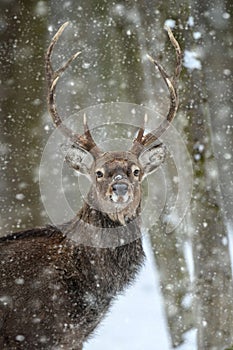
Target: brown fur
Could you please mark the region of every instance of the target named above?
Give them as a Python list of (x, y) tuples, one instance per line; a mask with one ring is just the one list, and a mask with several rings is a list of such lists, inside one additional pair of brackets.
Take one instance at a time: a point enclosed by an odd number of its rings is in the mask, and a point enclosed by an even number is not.
[[(140, 235), (140, 198), (123, 209), (120, 214), (109, 215), (96, 209), (85, 203), (78, 216), (68, 223), (58, 228), (50, 226), (17, 233), (0, 239), (1, 264), (0, 269), (1, 282), (0, 289), (0, 348), (4, 350), (12, 349), (22, 349), (26, 350), (37, 349), (82, 349), (82, 345), (99, 323), (108, 310), (115, 296), (125, 288), (133, 279), (143, 261), (144, 257)], [(132, 164), (119, 161), (116, 172), (129, 173), (125, 181), (129, 181), (132, 187), (132, 193), (137, 193), (139, 184), (130, 177), (129, 170)], [(106, 173), (104, 181), (108, 180), (114, 176), (114, 165), (105, 166)], [(89, 195), (89, 202), (98, 200), (98, 187), (93, 187)], [(124, 226), (118, 216), (124, 217)], [(100, 188), (105, 194), (104, 187)]]
[[(55, 350), (61, 349), (72, 350), (82, 350), (83, 343), (87, 340), (108, 310), (115, 296), (125, 288), (134, 278), (144, 258), (141, 239), (140, 225), (141, 182), (143, 177), (156, 170), (165, 158), (166, 149), (158, 140), (174, 117), (178, 106), (178, 94), (176, 88), (181, 68), (182, 52), (170, 29), (167, 29), (170, 40), (176, 51), (176, 69), (171, 79), (158, 62), (149, 57), (159, 70), (168, 88), (170, 95), (170, 107), (165, 121), (152, 133), (144, 134), (144, 127), (140, 128), (129, 152), (114, 152), (104, 153), (95, 143), (87, 124), (87, 119), (84, 113), (84, 135), (77, 134), (64, 125), (56, 107), (55, 94), (56, 86), (60, 76), (79, 53), (74, 54), (62, 67), (55, 71), (51, 63), (51, 56), (55, 45), (68, 23), (64, 23), (52, 39), (46, 54), (46, 74), (48, 86), (48, 108), (55, 125), (73, 142), (73, 147), (66, 154), (66, 161), (75, 169), (89, 177), (92, 182), (92, 186), (86, 202), (78, 215), (70, 222), (59, 227), (50, 226), (17, 233), (0, 239), (0, 350), (30, 350), (34, 349)], [(84, 156), (88, 154), (92, 157), (91, 164)], [(146, 124), (147, 114), (143, 120)]]

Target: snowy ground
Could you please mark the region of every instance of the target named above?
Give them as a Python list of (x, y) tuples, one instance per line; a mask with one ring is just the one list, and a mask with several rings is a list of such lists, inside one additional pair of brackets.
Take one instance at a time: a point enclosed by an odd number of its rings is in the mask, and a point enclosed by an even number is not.
[[(99, 328), (95, 336), (84, 348), (84, 350), (102, 350), (106, 349), (117, 350), (171, 350), (169, 335), (166, 325), (162, 299), (160, 292), (158, 274), (155, 267), (151, 250), (147, 240), (145, 240), (145, 247), (147, 258), (146, 263), (140, 273), (136, 282), (121, 296), (115, 302), (109, 314)], [(193, 331), (187, 334), (187, 341), (183, 345), (179, 347), (179, 350), (195, 350), (195, 332)]]

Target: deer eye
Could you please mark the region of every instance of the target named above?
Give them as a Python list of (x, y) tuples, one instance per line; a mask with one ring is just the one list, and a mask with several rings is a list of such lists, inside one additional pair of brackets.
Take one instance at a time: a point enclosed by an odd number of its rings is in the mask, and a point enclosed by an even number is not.
[(98, 178), (102, 178), (103, 176), (103, 172), (99, 170), (97, 171), (96, 172), (96, 177)]
[(138, 177), (140, 173), (140, 170), (139, 169), (135, 169), (133, 172), (133, 175), (136, 177)]

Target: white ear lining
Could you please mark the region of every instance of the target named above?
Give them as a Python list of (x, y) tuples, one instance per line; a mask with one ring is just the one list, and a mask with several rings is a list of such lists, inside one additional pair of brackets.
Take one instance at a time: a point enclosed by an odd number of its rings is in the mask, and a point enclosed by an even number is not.
[(69, 165), (71, 167), (77, 171), (83, 174), (88, 175), (89, 173), (94, 160), (92, 155), (87, 151), (77, 145), (74, 144), (70, 146), (66, 146), (68, 145), (63, 146), (63, 151), (65, 154), (65, 159), (66, 161)]
[(144, 171), (145, 176), (146, 176), (154, 171), (164, 162), (166, 154), (166, 146), (162, 144), (161, 144), (154, 147), (147, 149), (139, 156), (139, 160), (141, 164)]

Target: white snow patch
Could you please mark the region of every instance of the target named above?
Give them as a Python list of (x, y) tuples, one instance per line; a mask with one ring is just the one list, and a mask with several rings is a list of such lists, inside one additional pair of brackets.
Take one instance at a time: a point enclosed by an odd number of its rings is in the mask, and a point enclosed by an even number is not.
[(16, 338), (16, 340), (20, 342), (24, 341), (25, 337), (22, 335), (17, 335)]
[(165, 21), (164, 26), (166, 26), (170, 28), (175, 28), (176, 24), (176, 21), (172, 19), (168, 19), (166, 20)]
[(228, 244), (228, 238), (227, 237), (223, 237), (222, 240), (222, 244), (225, 246), (229, 245)]
[(100, 350), (104, 349), (119, 350), (127, 350), (132, 349), (136, 350), (153, 349), (157, 343), (160, 349), (167, 350), (171, 350), (169, 333), (168, 333), (164, 311), (164, 306), (160, 290), (159, 279), (158, 273), (155, 266), (151, 249), (149, 245), (148, 239), (145, 239), (145, 249), (147, 257), (145, 265), (141, 270), (136, 282), (126, 291), (124, 295), (118, 297), (113, 306), (109, 314), (104, 320), (96, 333), (96, 336), (92, 339), (84, 346), (84, 350)]
[(25, 182), (23, 181), (19, 183), (18, 187), (21, 191), (22, 190), (28, 187), (28, 184)]
[(9, 146), (6, 144), (4, 144), (0, 142), (0, 155), (2, 156), (7, 155), (10, 151)]
[(23, 200), (25, 197), (25, 195), (21, 193), (17, 193), (19, 194), (15, 194), (17, 195), (15, 196), (17, 200)]
[(205, 148), (206, 147), (202, 144), (199, 144), (198, 147), (199, 152), (203, 152)]
[(182, 301), (182, 306), (185, 308), (190, 308), (192, 306), (193, 298), (192, 294), (190, 293), (189, 293), (185, 295)]
[(224, 12), (222, 16), (224, 19), (228, 19), (232, 16), (229, 15), (231, 14), (226, 12), (225, 13)]
[[(138, 350), (152, 349), (157, 348), (165, 350), (171, 350), (172, 348), (164, 311), (164, 306), (159, 281), (159, 276), (156, 267), (151, 247), (148, 238), (144, 238), (144, 247), (147, 257), (146, 262), (134, 284), (126, 291), (124, 295), (118, 297), (113, 306), (109, 314), (104, 320), (93, 338), (84, 346), (84, 350), (100, 350), (104, 349), (119, 350), (127, 350), (131, 349)], [(184, 334), (184, 343), (180, 346), (176, 350), (197, 350), (196, 337), (196, 329), (192, 329)], [(186, 246), (186, 251), (190, 268), (193, 269), (192, 252), (187, 252), (190, 248), (190, 244), (188, 249)], [(187, 299), (183, 301), (188, 304), (190, 303), (191, 295), (187, 295)]]
[(24, 283), (24, 279), (22, 278), (17, 278), (16, 280), (15, 278), (15, 283), (19, 285), (23, 285)]
[(191, 242), (187, 241), (184, 244), (184, 255), (188, 270), (189, 271), (190, 281), (193, 282), (194, 280), (195, 275), (194, 274), (194, 262), (193, 255), (192, 246)]
[(13, 301), (11, 297), (7, 295), (4, 295), (0, 297), (0, 304), (1, 304), (6, 307), (9, 306), (11, 306), (9, 307), (13, 306)]
[(39, 342), (44, 343), (48, 342), (48, 338), (46, 336), (42, 336), (39, 338)]
[(198, 54), (194, 51), (185, 50), (184, 53), (184, 66), (190, 70), (192, 70), (196, 69), (201, 70), (202, 66), (200, 60), (198, 58)]
[(207, 321), (203, 320), (202, 323), (203, 327), (207, 327), (208, 324)]
[(202, 35), (200, 32), (194, 32), (193, 34), (193, 38), (196, 40), (200, 39)]
[(91, 64), (87, 62), (85, 62), (82, 64), (82, 68), (85, 69), (86, 69), (90, 68)]
[(42, 101), (38, 98), (37, 98), (33, 100), (32, 103), (33, 106), (37, 106), (41, 105)]
[(114, 6), (113, 9), (113, 14), (120, 17), (124, 16), (126, 14), (126, 10), (124, 5), (122, 4), (118, 4)]
[(190, 330), (184, 334), (184, 343), (176, 348), (176, 350), (193, 350), (197, 349), (197, 340), (196, 342), (197, 336), (197, 331), (196, 329), (192, 329)]
[(231, 264), (231, 269), (233, 272), (233, 223), (232, 225), (229, 221), (229, 223), (227, 223), (228, 237), (229, 245), (229, 249)]
[(46, 124), (44, 127), (45, 132), (46, 131), (49, 131), (50, 129), (50, 125)]
[(231, 70), (229, 69), (224, 69), (223, 72), (224, 75), (229, 76), (231, 75)]
[(43, 16), (47, 15), (47, 3), (44, 1), (38, 1), (38, 3), (37, 3), (35, 8), (35, 12), (37, 16)]
[(191, 27), (195, 26), (194, 25), (194, 20), (193, 16), (190, 16), (188, 19), (187, 24)]
[(226, 153), (222, 156), (227, 160), (230, 160), (232, 156), (230, 153)]

